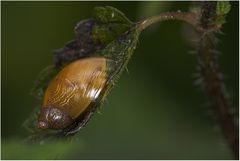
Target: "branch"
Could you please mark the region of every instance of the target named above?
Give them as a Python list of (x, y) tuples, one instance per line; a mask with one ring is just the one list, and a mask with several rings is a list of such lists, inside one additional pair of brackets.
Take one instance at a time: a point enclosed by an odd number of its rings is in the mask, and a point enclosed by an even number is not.
[(169, 20), (180, 20), (186, 22), (190, 24), (196, 28), (198, 28), (197, 23), (198, 25), (197, 17), (194, 13), (188, 12), (184, 12), (178, 11), (176, 12), (168, 12), (159, 14), (159, 15), (148, 18), (145, 20), (138, 22), (138, 27), (140, 30), (141, 31), (145, 29), (155, 23), (164, 21)]
[(215, 31), (222, 26), (218, 24), (214, 26), (215, 25), (210, 22), (214, 21), (214, 17), (216, 17), (215, 13), (217, 4), (217, 2), (204, 2), (201, 8), (201, 14), (200, 25), (206, 32), (200, 32), (200, 38), (198, 46), (198, 60), (199, 70), (202, 80), (203, 78), (202, 84), (204, 91), (210, 102), (211, 107), (215, 115), (219, 125), (220, 126), (225, 137), (234, 155), (235, 159), (239, 159), (239, 140), (238, 127), (234, 124), (233, 117), (230, 113), (230, 101), (229, 101), (225, 91), (225, 86), (221, 78), (221, 74), (219, 70), (219, 63), (217, 59), (217, 53), (216, 49), (217, 41), (215, 35)]
[(205, 93), (208, 98), (215, 115), (225, 137), (236, 159), (238, 159), (239, 155), (239, 146), (238, 127), (234, 124), (233, 117), (230, 113), (230, 104), (224, 89), (225, 87), (224, 83), (222, 82), (218, 64), (216, 46), (217, 40), (215, 37), (214, 33), (220, 29), (225, 22), (225, 17), (230, 10), (230, 4), (227, 2), (211, 2), (207, 1), (202, 3), (201, 9), (201, 13), (183, 12), (171, 12), (163, 13), (153, 17), (147, 19), (136, 24), (140, 31), (145, 29), (155, 23), (164, 21), (169, 20), (180, 20), (192, 25), (195, 28), (199, 35), (199, 41), (197, 47), (199, 71), (202, 80), (202, 85)]

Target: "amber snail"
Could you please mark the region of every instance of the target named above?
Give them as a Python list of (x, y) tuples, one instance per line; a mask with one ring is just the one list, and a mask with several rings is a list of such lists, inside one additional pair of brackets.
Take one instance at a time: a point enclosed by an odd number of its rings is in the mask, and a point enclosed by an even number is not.
[(70, 126), (79, 116), (90, 104), (92, 102), (97, 99), (103, 90), (106, 83), (106, 58), (94, 57), (92, 58), (88, 58), (77, 60), (71, 63), (62, 69), (55, 77), (50, 83), (45, 93), (40, 113), (38, 118), (37, 127), (43, 129), (63, 129)]

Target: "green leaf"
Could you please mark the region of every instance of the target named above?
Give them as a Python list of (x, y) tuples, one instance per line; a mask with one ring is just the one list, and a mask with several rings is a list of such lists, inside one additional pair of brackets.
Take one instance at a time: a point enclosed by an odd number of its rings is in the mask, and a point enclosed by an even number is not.
[(231, 10), (231, 6), (229, 2), (230, 1), (218, 1), (217, 3), (216, 10), (216, 14), (219, 15), (224, 15), (229, 14), (227, 13)]
[[(122, 39), (120, 44), (116, 42), (123, 38), (124, 33), (130, 30), (132, 31), (124, 35), (127, 40), (127, 35), (134, 31), (133, 29), (135, 26), (122, 12), (110, 6), (105, 7), (95, 7), (93, 13), (93, 19), (89, 19), (80, 21), (75, 28), (75, 31), (77, 38), (76, 40), (69, 41), (64, 47), (55, 51), (54, 65), (49, 66), (42, 71), (39, 75), (31, 91), (32, 94), (38, 98), (42, 98), (47, 87), (52, 78), (59, 72), (61, 68), (75, 60), (90, 56), (95, 56), (100, 53), (102, 56), (106, 55), (110, 55), (107, 49), (111, 48), (115, 45), (116, 47), (124, 44)], [(115, 57), (119, 57), (116, 49)], [(114, 52), (109, 52), (112, 54)]]
[(104, 55), (108, 60), (109, 58), (107, 69), (108, 67), (108, 74), (110, 78), (110, 81), (114, 81), (116, 76), (118, 76), (126, 66), (136, 47), (138, 40), (140, 32), (139, 32), (138, 28), (133, 27), (130, 31), (125, 34), (115, 40), (108, 45), (106, 47), (103, 51), (102, 49), (101, 55)]
[[(87, 57), (102, 57), (106, 58), (107, 62), (106, 71), (107, 79), (107, 83), (104, 89), (105, 92), (100, 95), (94, 102), (92, 102), (82, 114), (81, 119), (82, 126), (89, 120), (91, 115), (97, 111), (101, 105), (105, 97), (110, 90), (115, 84), (123, 70), (126, 68), (128, 62), (136, 47), (140, 33), (140, 31), (136, 24), (133, 23), (125, 17), (123, 13), (116, 9), (112, 7), (96, 7), (94, 10), (93, 19), (89, 19), (85, 20), (79, 22), (75, 28), (76, 39), (69, 42), (62, 48), (55, 51), (54, 64), (48, 67), (41, 72), (35, 85), (32, 91), (37, 96), (41, 98), (43, 95), (49, 83), (54, 76), (66, 65), (74, 61), (79, 59), (83, 59)], [(40, 135), (35, 135), (32, 140), (45, 140), (49, 137), (55, 136), (54, 132), (50, 135), (45, 134), (42, 138)], [(29, 117), (25, 124), (26, 127), (31, 127), (28, 122), (35, 122), (31, 118), (35, 117)], [(68, 132), (67, 128), (61, 132), (64, 137)], [(31, 130), (37, 133), (37, 130)], [(72, 125), (68, 128), (72, 129)], [(76, 124), (74, 124), (73, 127), (74, 129)], [(56, 137), (58, 134), (56, 132)]]
[(215, 16), (213, 20), (210, 24), (212, 25), (216, 25), (220, 26), (226, 22), (226, 17), (230, 10), (231, 10), (231, 6), (229, 2), (227, 1), (218, 1), (216, 7), (216, 11)]
[(51, 80), (57, 73), (60, 69), (55, 67), (51, 65), (47, 67), (42, 71), (41, 72), (38, 76), (38, 77), (32, 89), (31, 90), (31, 94), (37, 98), (42, 99), (42, 98), (44, 94), (44, 92), (46, 89)]
[(122, 12), (115, 8), (108, 6), (104, 7), (95, 7), (94, 9), (93, 16), (98, 22), (105, 23), (114, 23), (129, 24), (129, 25), (133, 24)]
[(70, 41), (62, 48), (55, 51), (54, 58), (54, 63), (56, 67), (62, 67), (71, 62), (75, 60), (80, 59), (85, 57), (94, 56), (95, 53), (103, 49), (112, 41), (118, 37), (131, 28), (134, 24), (130, 20), (126, 18), (124, 14), (118, 10), (112, 7), (106, 6), (108, 7), (95, 7), (93, 13), (93, 18), (83, 20), (78, 23), (75, 28), (75, 32), (77, 39)]
[(99, 43), (105, 46), (106, 45), (110, 42), (114, 40), (117, 37), (121, 35), (121, 34), (129, 29), (129, 25), (125, 24), (122, 24), (111, 23), (107, 24), (103, 24), (95, 25), (93, 28), (92, 33), (93, 31), (93, 36), (92, 38), (94, 42), (95, 43)]
[(124, 14), (120, 11), (112, 7), (108, 6), (104, 7), (95, 7), (94, 10), (93, 17), (96, 22), (96, 23), (92, 30), (93, 36), (92, 38), (94, 43), (99, 43), (105, 46), (116, 38), (118, 37), (130, 28), (133, 24), (128, 18), (126, 18)]

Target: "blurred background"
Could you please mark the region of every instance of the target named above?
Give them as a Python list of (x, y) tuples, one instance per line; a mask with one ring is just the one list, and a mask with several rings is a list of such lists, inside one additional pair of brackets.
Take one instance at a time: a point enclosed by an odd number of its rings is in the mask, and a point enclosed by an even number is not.
[[(196, 57), (188, 52), (192, 50), (190, 42), (184, 38), (191, 33), (189, 26), (177, 21), (169, 21), (154, 25), (143, 32), (136, 50), (128, 66), (129, 72), (124, 72), (117, 85), (109, 94), (100, 114), (96, 114), (88, 124), (77, 135), (74, 141), (26, 145), (21, 142), (30, 134), (22, 127), (22, 123), (26, 120), (32, 111), (40, 102), (29, 94), (39, 72), (44, 68), (52, 63), (53, 57), (53, 50), (63, 47), (66, 42), (75, 38), (73, 27), (81, 20), (91, 17), (92, 11), (95, 6), (103, 6), (108, 5), (118, 8), (130, 19), (135, 22), (165, 11), (188, 10), (190, 2), (2, 2), (2, 24), (1, 28), (2, 38), (2, 84), (1, 129), (2, 159), (232, 159), (232, 155), (216, 122), (199, 87), (194, 85), (195, 78), (193, 76), (196, 70)], [(223, 34), (218, 36), (220, 40), (219, 49), (222, 53), (220, 57), (221, 70), (225, 75), (225, 82), (232, 101), (235, 106), (232, 111), (238, 113), (239, 65), (239, 32), (238, 2), (231, 2), (232, 8), (222, 29)]]

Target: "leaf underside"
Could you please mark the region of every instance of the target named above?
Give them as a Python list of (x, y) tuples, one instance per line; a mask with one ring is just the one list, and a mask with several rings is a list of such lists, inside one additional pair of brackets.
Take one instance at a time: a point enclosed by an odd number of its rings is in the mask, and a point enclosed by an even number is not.
[[(31, 93), (39, 98), (42, 98), (47, 87), (49, 83), (63, 67), (72, 62), (76, 60), (82, 59), (88, 57), (105, 57), (107, 60), (107, 83), (104, 92), (102, 92), (98, 100), (93, 103), (84, 114), (84, 116), (80, 115), (81, 121), (86, 123), (90, 118), (92, 114), (94, 114), (101, 105), (105, 97), (110, 90), (114, 85), (118, 79), (120, 75), (125, 68), (129, 60), (137, 45), (138, 39), (140, 33), (133, 22), (126, 18), (124, 14), (118, 10), (112, 7), (107, 6), (105, 7), (98, 7), (94, 8), (93, 16), (92, 18), (80, 21), (76, 26), (74, 30), (76, 35), (76, 39), (68, 42), (63, 48), (55, 50), (54, 55), (54, 59), (53, 64), (42, 71), (39, 76), (35, 84)], [(80, 129), (86, 124), (81, 124), (78, 128)], [(65, 130), (63, 134), (67, 134)]]

